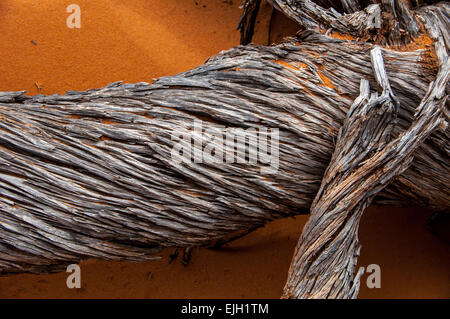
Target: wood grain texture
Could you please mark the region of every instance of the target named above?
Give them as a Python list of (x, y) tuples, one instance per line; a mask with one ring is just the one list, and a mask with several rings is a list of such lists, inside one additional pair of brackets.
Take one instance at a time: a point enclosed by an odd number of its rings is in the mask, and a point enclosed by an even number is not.
[[(58, 95), (28, 97), (22, 92), (0, 92), (0, 273), (59, 271), (68, 264), (89, 258), (136, 261), (153, 259), (160, 248), (206, 246), (236, 232), (248, 231), (275, 219), (309, 212), (335, 148), (339, 131), (353, 102), (360, 95), (360, 80), (366, 78), (372, 88), (378, 85), (369, 58), (374, 43), (352, 40), (343, 40), (312, 30), (307, 30), (277, 46), (241, 46), (222, 52), (195, 69), (170, 77), (163, 77), (152, 83), (121, 84), (113, 83), (104, 88)], [(278, 172), (262, 176), (260, 165), (228, 163), (213, 165), (202, 163), (173, 163), (170, 153), (176, 142), (171, 136), (189, 131), (195, 120), (202, 120), (204, 128), (213, 130), (225, 125), (231, 128), (277, 128), (280, 132), (280, 160)], [(438, 55), (431, 45), (405, 52), (394, 49), (382, 49), (386, 74), (400, 106), (391, 135), (396, 139), (411, 127), (417, 107), (437, 74), (439, 59), (447, 49), (440, 22), (448, 11), (448, 6), (441, 6), (439, 10), (431, 8), (422, 11), (430, 36), (441, 48)], [(411, 165), (373, 199), (376, 204), (428, 206), (440, 210), (449, 210), (449, 128), (435, 132), (415, 151)]]
[[(381, 43), (401, 44), (410, 43), (419, 33), (418, 17), (424, 22), (429, 35), (432, 37), (437, 54), (439, 73), (434, 81), (430, 83), (428, 90), (417, 109), (414, 120), (410, 128), (399, 136), (389, 142), (393, 128), (397, 121), (399, 103), (389, 82), (380, 47), (375, 47), (371, 52), (373, 70), (379, 85), (383, 91), (381, 95), (370, 94), (369, 81), (361, 80), (360, 96), (354, 102), (340, 131), (332, 158), (323, 178), (321, 186), (311, 207), (311, 216), (304, 228), (295, 252), (282, 298), (356, 298), (359, 290), (359, 282), (363, 269), (354, 274), (359, 253), (361, 248), (358, 241), (358, 229), (361, 216), (376, 195), (409, 167), (414, 158), (414, 152), (429, 136), (439, 126), (443, 131), (447, 129), (448, 114), (446, 89), (448, 85), (450, 70), (450, 62), (448, 56), (448, 9), (446, 4), (424, 9), (421, 16), (413, 14), (409, 1), (400, 1), (383, 1), (383, 18), (386, 22), (386, 12), (392, 19), (387, 28), (380, 25), (379, 29), (390, 30), (383, 37)], [(400, 29), (407, 38), (402, 39)], [(317, 14), (312, 11), (309, 15)]]
[(372, 51), (372, 63), (379, 84), (383, 90), (382, 95), (370, 94), (369, 83), (363, 79), (361, 83), (361, 94), (355, 101), (350, 110), (338, 137), (336, 148), (323, 179), (322, 184), (311, 207), (311, 215), (303, 231), (295, 253), (284, 292), (284, 298), (356, 298), (359, 288), (360, 271), (355, 275), (355, 269), (360, 249), (357, 235), (360, 219), (364, 211), (371, 203), (375, 195), (385, 187), (397, 176), (405, 171), (413, 160), (413, 153), (436, 128), (444, 124), (443, 113), (447, 96), (445, 92), (450, 73), (450, 59), (445, 61), (437, 78), (430, 86), (425, 96), (417, 109), (415, 119), (410, 128), (395, 139), (389, 142), (392, 130), (395, 125), (399, 104), (392, 91), (384, 68), (380, 49), (375, 47)]

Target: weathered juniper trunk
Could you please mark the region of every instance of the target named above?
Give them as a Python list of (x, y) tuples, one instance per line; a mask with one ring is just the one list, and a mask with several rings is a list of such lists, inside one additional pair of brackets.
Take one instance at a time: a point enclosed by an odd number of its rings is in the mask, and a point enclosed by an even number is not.
[(383, 64), (383, 59), (379, 47), (372, 50), (373, 65), (379, 85), (384, 89), (382, 95), (370, 94), (369, 83), (364, 79), (361, 83), (361, 94), (352, 106), (338, 136), (336, 148), (326, 172), (322, 180), (322, 184), (311, 207), (311, 216), (303, 231), (291, 267), (287, 284), (284, 293), (284, 297), (309, 298), (343, 298), (356, 297), (359, 289), (359, 279), (361, 272), (354, 278), (355, 269), (360, 248), (357, 233), (360, 219), (365, 209), (372, 201), (375, 195), (385, 187), (396, 177), (407, 169), (413, 160), (413, 153), (430, 134), (439, 126), (446, 125), (442, 115), (446, 99), (445, 91), (450, 73), (450, 60), (446, 60), (435, 82), (431, 84), (415, 115), (415, 119), (410, 128), (395, 139), (389, 141), (396, 120), (399, 104), (390, 86)]
[(363, 11), (359, 11), (364, 1), (350, 0), (339, 1), (344, 11), (355, 14), (341, 14), (331, 9), (325, 9), (316, 5), (311, 1), (281, 1), (273, 0), (274, 4), (284, 11), (307, 29), (329, 27), (327, 33), (336, 29), (346, 35), (353, 35), (386, 45), (396, 46), (410, 44), (426, 28), (428, 35), (433, 38), (438, 61), (439, 74), (431, 84), (417, 109), (411, 127), (392, 140), (391, 136), (397, 121), (399, 102), (391, 88), (380, 48), (376, 47), (371, 51), (373, 69), (379, 85), (383, 90), (382, 96), (371, 93), (368, 80), (361, 80), (360, 96), (355, 100), (339, 133), (334, 153), (322, 180), (322, 184), (311, 206), (311, 216), (303, 231), (295, 252), (284, 291), (283, 298), (354, 298), (358, 295), (361, 272), (355, 275), (355, 269), (360, 249), (357, 233), (360, 219), (365, 209), (379, 192), (411, 166), (415, 152), (437, 127), (447, 130), (448, 114), (446, 90), (450, 72), (450, 62), (448, 58), (449, 40), (448, 5), (443, 3), (437, 6), (414, 12), (408, 0), (375, 1)]
[[(347, 249), (352, 262), (357, 243), (357, 225), (361, 212), (373, 200), (377, 204), (427, 206), (437, 210), (450, 209), (449, 146), (448, 109), (443, 95), (433, 101), (434, 111), (430, 127), (413, 125), (416, 111), (438, 73), (445, 66), (448, 43), (448, 4), (423, 8), (415, 12), (421, 19), (407, 44), (398, 45), (399, 38), (393, 36), (388, 42), (396, 46), (381, 49), (384, 75), (376, 75), (370, 53), (381, 41), (360, 41), (354, 37), (377, 37), (382, 24), (377, 3), (363, 10), (360, 16), (325, 18), (315, 25), (305, 25), (315, 19), (296, 14), (291, 1), (272, 1), (276, 7), (300, 21), (307, 30), (277, 46), (240, 46), (221, 53), (195, 69), (172, 77), (161, 78), (153, 83), (122, 84), (114, 83), (102, 89), (48, 96), (27, 96), (22, 92), (0, 92), (0, 273), (60, 271), (65, 265), (89, 258), (138, 261), (153, 259), (160, 248), (202, 246), (235, 233), (261, 226), (274, 219), (305, 213), (338, 215), (354, 211), (351, 224), (352, 234), (338, 252)], [(203, 120), (204, 137), (211, 137), (223, 126), (231, 128), (279, 128), (279, 166), (273, 174), (261, 174), (261, 163), (216, 163), (176, 162), (170, 154), (182, 134), (190, 134), (195, 120)], [(379, 78), (387, 78), (396, 101), (395, 122), (374, 120), (365, 135), (351, 136), (357, 145), (346, 167), (329, 168), (331, 158), (339, 158), (340, 147), (351, 140), (340, 130), (344, 123), (355, 123), (347, 114), (351, 106), (360, 115), (361, 100), (368, 101), (368, 88), (383, 87)], [(366, 160), (405, 136), (405, 130), (413, 145), (389, 153), (387, 159), (394, 162), (396, 153), (399, 158), (394, 171), (382, 168), (385, 162), (375, 167), (376, 175), (369, 169), (348, 189), (336, 194), (349, 174), (367, 164)], [(291, 278), (285, 292), (286, 297), (309, 297), (312, 287), (304, 294), (292, 288), (306, 276), (296, 273), (318, 259), (311, 258), (291, 268)], [(333, 24), (349, 20), (355, 26), (352, 32)], [(373, 185), (353, 197), (365, 180), (373, 180)], [(448, 80), (448, 71), (438, 86), (442, 94)], [(353, 267), (347, 267), (346, 283), (353, 280)], [(324, 23), (334, 30), (325, 34), (319, 31)], [(322, 180), (327, 168), (337, 177)], [(347, 286), (351, 296), (356, 295), (353, 283)], [(389, 134), (380, 137), (384, 125), (388, 125)], [(344, 1), (351, 11), (356, 1)], [(295, 260), (305, 255), (299, 247)], [(302, 5), (312, 5), (311, 1), (296, 1)], [(367, 80), (363, 86), (364, 90), (360, 92), (360, 80)], [(333, 213), (334, 205), (340, 206), (340, 211)], [(337, 222), (333, 229), (342, 229)], [(249, 38), (250, 30), (242, 33)], [(413, 138), (420, 132), (418, 142)], [(319, 205), (323, 199), (328, 205)], [(357, 206), (346, 207), (350, 202)]]

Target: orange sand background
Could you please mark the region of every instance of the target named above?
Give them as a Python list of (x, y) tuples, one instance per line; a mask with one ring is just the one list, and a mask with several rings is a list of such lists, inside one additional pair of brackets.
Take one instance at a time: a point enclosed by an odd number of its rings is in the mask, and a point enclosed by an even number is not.
[[(99, 87), (118, 80), (129, 82), (151, 81), (157, 77), (176, 74), (203, 63), (206, 58), (238, 44), (240, 34), (234, 30), (240, 14), (239, 5), (241, 1), (205, 0), (172, 0), (158, 1), (140, 0), (76, 1), (82, 12), (82, 29), (69, 29), (66, 25), (66, 8), (72, 1), (51, 0), (5, 0), (0, 2), (0, 91), (27, 90), (30, 95), (37, 94), (39, 85), (42, 94), (63, 93), (67, 90), (82, 90)], [(82, 263), (82, 288), (71, 290), (66, 287), (66, 273), (46, 275), (17, 275), (0, 278), (0, 298), (278, 298), (281, 294), (295, 245), (307, 217), (303, 216), (295, 219), (277, 221), (254, 233), (219, 250), (214, 251), (203, 249), (194, 250), (191, 263), (185, 268), (178, 260), (168, 265), (168, 251), (164, 252), (162, 260), (154, 262), (138, 263), (88, 261)], [(432, 235), (425, 225), (432, 212), (415, 208), (371, 208), (366, 212), (362, 221), (360, 236), (362, 250), (359, 265), (379, 264), (381, 268), (382, 289), (368, 289), (365, 284), (366, 274), (362, 279), (360, 298), (450, 298), (450, 246)], [(284, 35), (294, 35), (297, 26), (278, 14), (274, 15), (271, 42), (279, 41)], [(263, 4), (256, 28), (255, 43), (268, 44), (267, 30), (270, 6)]]

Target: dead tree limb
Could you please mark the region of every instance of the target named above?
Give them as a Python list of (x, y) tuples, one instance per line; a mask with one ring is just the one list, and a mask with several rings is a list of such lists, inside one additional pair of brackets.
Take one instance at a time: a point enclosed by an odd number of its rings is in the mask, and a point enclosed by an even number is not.
[[(335, 141), (349, 109), (359, 92), (360, 79), (366, 79), (376, 88), (369, 52), (374, 48), (373, 42), (339, 38), (308, 29), (296, 37), (274, 47), (240, 46), (221, 53), (195, 69), (172, 77), (164, 77), (152, 83), (122, 84), (114, 83), (102, 89), (48, 96), (27, 96), (22, 92), (0, 92), (0, 273), (57, 271), (66, 265), (87, 258), (139, 261), (153, 259), (159, 248), (204, 246), (237, 232), (245, 232), (275, 219), (309, 212), (335, 148)], [(441, 21), (448, 23), (448, 5), (441, 5), (414, 11), (415, 16), (422, 18), (428, 30), (412, 50), (383, 49), (386, 73), (400, 105), (392, 137), (397, 138), (411, 126), (416, 109), (437, 73), (440, 56), (446, 53), (446, 40)], [(172, 136), (190, 132), (194, 120), (202, 120), (206, 137), (211, 137), (219, 127), (250, 128), (266, 127), (279, 129), (279, 167), (275, 174), (261, 175), (261, 164), (235, 163), (174, 163), (170, 152), (179, 141)], [(439, 210), (448, 210), (450, 206), (448, 167), (450, 150), (449, 142), (450, 130), (436, 131), (415, 151), (411, 166), (375, 197), (374, 202), (379, 204), (427, 206)], [(342, 30), (351, 33), (349, 26), (360, 24), (371, 11), (366, 8), (359, 21), (356, 17)], [(442, 43), (439, 50), (434, 50), (433, 43)]]
[(398, 102), (392, 91), (382, 63), (381, 50), (376, 48), (372, 51), (374, 71), (377, 75), (378, 82), (383, 89), (382, 96), (370, 95), (369, 84), (365, 79), (361, 83), (361, 94), (350, 109), (339, 135), (337, 144), (329, 166), (323, 178), (321, 187), (311, 207), (311, 215), (304, 229), (292, 262), (284, 294), (284, 298), (356, 298), (359, 289), (360, 272), (355, 276), (355, 269), (360, 248), (357, 232), (361, 216), (376, 194), (389, 184), (394, 178), (405, 171), (413, 161), (413, 153), (436, 128), (445, 124), (442, 116), (446, 99), (445, 90), (448, 83), (450, 71), (450, 59), (445, 61), (437, 78), (431, 85), (416, 112), (415, 119), (410, 128), (395, 139), (388, 143), (397, 116)]
[(243, 12), (238, 23), (237, 29), (240, 30), (241, 35), (240, 42), (241, 45), (246, 45), (250, 43), (253, 37), (256, 19), (260, 8), (261, 0), (249, 0), (244, 2), (242, 6)]
[[(329, 166), (323, 178), (321, 187), (311, 207), (311, 216), (302, 233), (290, 268), (288, 280), (284, 292), (283, 298), (355, 298), (359, 290), (360, 271), (355, 278), (355, 269), (360, 249), (357, 232), (362, 213), (379, 191), (408, 168), (413, 159), (413, 153), (438, 125), (443, 125), (446, 130), (446, 122), (442, 116), (447, 113), (445, 90), (447, 86), (450, 69), (448, 54), (448, 16), (435, 13), (442, 9), (446, 11), (446, 4), (441, 4), (437, 10), (425, 8), (421, 16), (415, 14), (409, 1), (385, 1), (369, 6), (363, 11), (357, 12), (357, 1), (352, 1), (352, 9), (347, 1), (341, 1), (345, 11), (356, 13), (342, 15), (332, 9), (325, 9), (310, 1), (273, 1), (279, 9), (285, 12), (307, 29), (322, 29), (326, 27), (333, 29), (377, 42), (396, 46), (411, 42), (420, 32), (419, 21), (424, 22), (428, 32), (434, 40), (440, 68), (436, 81), (431, 83), (428, 91), (418, 108), (414, 122), (408, 130), (386, 145), (397, 117), (398, 101), (394, 96), (382, 63), (381, 52), (378, 48), (372, 50), (372, 61), (378, 82), (383, 89), (383, 94), (379, 97), (373, 95), (369, 96), (369, 83), (363, 79), (361, 83), (361, 94), (351, 108), (338, 137), (338, 141)], [(358, 24), (356, 30), (352, 27)]]

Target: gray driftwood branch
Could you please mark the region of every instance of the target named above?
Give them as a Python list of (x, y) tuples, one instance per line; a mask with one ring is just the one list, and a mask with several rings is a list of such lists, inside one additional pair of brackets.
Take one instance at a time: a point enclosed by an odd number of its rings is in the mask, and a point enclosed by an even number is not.
[[(377, 204), (426, 206), (438, 210), (448, 210), (450, 206), (449, 153), (448, 107), (443, 94), (448, 78), (447, 66), (449, 4), (413, 8), (400, 1), (393, 7), (383, 2), (364, 7), (360, 1), (341, 1), (340, 7), (327, 9), (310, 1), (273, 1), (274, 6), (300, 23), (305, 30), (277, 46), (241, 46), (222, 52), (195, 69), (170, 77), (163, 77), (151, 84), (144, 83), (128, 84), (114, 83), (104, 88), (58, 95), (29, 97), (22, 92), (0, 92), (0, 273), (59, 271), (68, 264), (89, 258), (137, 261), (154, 259), (160, 248), (206, 246), (239, 232), (246, 232), (275, 219), (312, 212), (312, 218), (305, 230), (296, 253), (284, 297), (334, 296), (355, 296), (357, 287), (352, 271), (358, 247), (356, 230), (362, 210), (372, 201)], [(178, 140), (173, 137), (190, 131), (195, 120), (201, 120), (207, 138), (224, 126), (243, 129), (265, 127), (279, 130), (279, 164), (274, 174), (261, 174), (261, 164), (174, 162), (171, 153)], [(311, 248), (306, 238), (326, 249), (342, 249), (342, 260), (330, 256), (321, 264), (320, 251), (312, 256), (303, 252)], [(383, 57), (383, 72), (374, 71), (370, 53), (379, 45), (395, 45), (379, 49)], [(324, 284), (331, 274), (336, 285), (329, 291), (308, 283), (315, 276)], [(384, 32), (390, 15), (397, 17), (399, 34)], [(241, 26), (250, 28), (254, 7), (249, 6)], [(379, 83), (384, 93), (377, 97), (368, 95), (368, 87), (377, 88)], [(335, 31), (352, 37), (344, 40), (332, 36)], [(317, 230), (327, 228), (326, 238), (317, 238)], [(343, 239), (341, 229), (348, 229), (348, 236)], [(411, 41), (419, 46), (408, 49)], [(441, 130), (432, 130), (441, 123)], [(248, 37), (252, 30), (242, 33)]]
[[(361, 216), (375, 196), (409, 167), (414, 158), (414, 152), (439, 125), (443, 131), (447, 129), (448, 113), (445, 91), (448, 85), (450, 62), (448, 58), (448, 14), (439, 15), (447, 10), (447, 4), (443, 3), (431, 9), (426, 7), (421, 14), (413, 12), (409, 1), (394, 1), (375, 3), (362, 11), (358, 11), (357, 1), (340, 1), (344, 9), (351, 14), (340, 14), (332, 9), (325, 9), (310, 1), (274, 1), (280, 10), (285, 11), (307, 29), (329, 27), (327, 32), (336, 30), (382, 43), (397, 46), (413, 41), (420, 33), (420, 21), (424, 23), (429, 35), (433, 38), (437, 55), (439, 72), (435, 81), (431, 82), (428, 90), (417, 109), (414, 120), (410, 128), (388, 143), (397, 119), (399, 103), (389, 83), (380, 48), (372, 49), (372, 65), (379, 85), (383, 90), (382, 96), (370, 95), (369, 84), (365, 79), (361, 83), (361, 93), (352, 106), (340, 131), (333, 156), (322, 180), (322, 184), (311, 206), (311, 217), (304, 228), (296, 249), (283, 295), (284, 298), (353, 298), (357, 296), (361, 272), (354, 274), (360, 248), (357, 233)], [(359, 27), (355, 29), (354, 21), (359, 21)], [(391, 19), (387, 24), (386, 17)]]
[(378, 193), (395, 178), (406, 170), (412, 162), (414, 152), (429, 135), (439, 126), (446, 128), (442, 115), (446, 99), (445, 90), (449, 79), (450, 62), (447, 58), (435, 82), (431, 83), (429, 89), (417, 109), (414, 120), (410, 128), (388, 143), (397, 115), (399, 104), (392, 91), (382, 63), (381, 50), (377, 47), (372, 51), (373, 65), (379, 83), (383, 90), (382, 95), (370, 94), (369, 83), (363, 79), (361, 83), (361, 94), (355, 101), (350, 110), (338, 137), (334, 154), (322, 180), (322, 184), (311, 207), (311, 215), (304, 229), (294, 256), (283, 297), (298, 298), (343, 298), (356, 297), (359, 290), (360, 271), (355, 278), (355, 269), (360, 248), (357, 233), (360, 219), (364, 211)]

